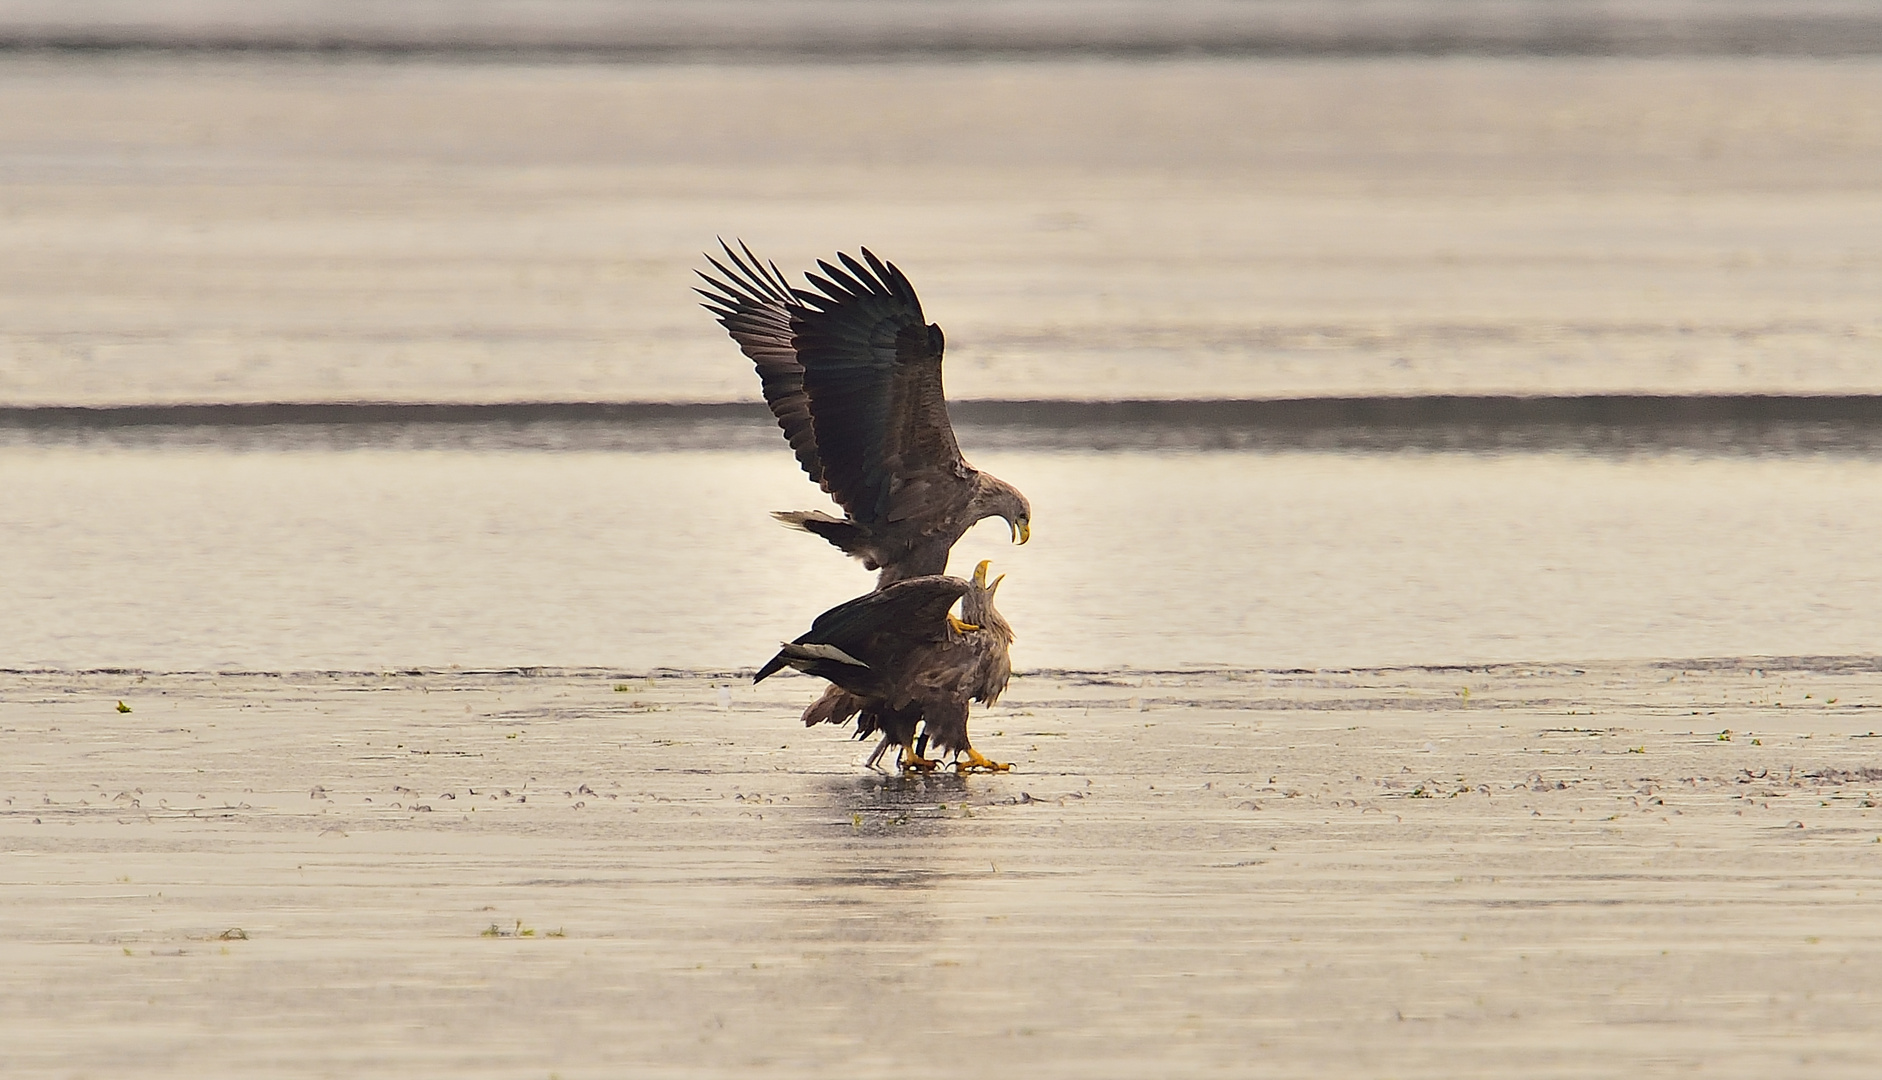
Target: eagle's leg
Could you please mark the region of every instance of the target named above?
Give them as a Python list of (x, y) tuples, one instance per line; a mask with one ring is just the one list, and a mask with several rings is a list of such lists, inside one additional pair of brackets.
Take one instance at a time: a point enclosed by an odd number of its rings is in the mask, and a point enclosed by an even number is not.
[(938, 767), (939, 762), (922, 756), (914, 750), (913, 739), (908, 742), (902, 744), (902, 755), (900, 761), (900, 766), (904, 771), (917, 770), (925, 772), (932, 771)]
[(878, 763), (886, 751), (891, 745), (895, 745), (893, 738), (885, 732), (867, 760), (865, 768), (880, 771)]
[(1000, 771), (1009, 771), (1012, 767), (1010, 763), (1001, 763), (990, 760), (969, 746), (957, 755), (954, 767), (958, 773), (980, 770), (993, 772)]

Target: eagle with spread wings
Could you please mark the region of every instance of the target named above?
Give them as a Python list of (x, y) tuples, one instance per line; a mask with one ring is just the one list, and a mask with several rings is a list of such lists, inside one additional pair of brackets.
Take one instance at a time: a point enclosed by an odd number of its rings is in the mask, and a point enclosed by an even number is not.
[[(956, 771), (1006, 771), (1011, 765), (987, 759), (972, 747), (967, 731), (970, 701), (993, 704), (1004, 690), (1011, 674), (1009, 647), (1015, 636), (992, 602), (1002, 577), (987, 582), (988, 561), (981, 561), (970, 581), (938, 574), (905, 579), (841, 604), (817, 617), (808, 632), (783, 646), (756, 674), (755, 683), (789, 666), (833, 683), (803, 714), (804, 724), (855, 722), (858, 739), (880, 732), (881, 740), (867, 763), (873, 768), (889, 746), (900, 746), (903, 770), (933, 770), (939, 763), (925, 757), (916, 742), (917, 726), (922, 728), (923, 742), (955, 756)], [(958, 600), (963, 614), (956, 618), (950, 609)]]
[(803, 469), (845, 511), (842, 519), (816, 510), (775, 513), (781, 522), (822, 537), (878, 574), (878, 589), (909, 578), (944, 574), (952, 546), (979, 520), (996, 515), (1008, 522), (1014, 542), (1024, 544), (1030, 537), (1030, 504), (1015, 487), (967, 464), (960, 451), (948, 416), (941, 375), (944, 340), (940, 327), (925, 322), (917, 294), (900, 270), (863, 248), (861, 260), (839, 252), (840, 267), (819, 259), (819, 273), (805, 274), (812, 289), (794, 289), (774, 264), (761, 263), (741, 241), (737, 250), (721, 241), (726, 260), (706, 256), (717, 276), (702, 271), (704, 304), (756, 367), (767, 403)]

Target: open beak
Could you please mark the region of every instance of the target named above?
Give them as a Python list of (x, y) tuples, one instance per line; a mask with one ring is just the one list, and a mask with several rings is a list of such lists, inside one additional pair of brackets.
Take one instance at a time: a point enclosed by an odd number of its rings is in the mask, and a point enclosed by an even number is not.
[(1013, 542), (1022, 545), (1028, 542), (1030, 535), (1030, 526), (1029, 519), (1021, 519), (1013, 523), (1011, 529)]
[(989, 598), (991, 598), (997, 590), (1000, 584), (1004, 579), (1005, 575), (1001, 574), (993, 580), (986, 590)]
[(986, 577), (988, 569), (990, 565), (990, 560), (983, 560), (978, 565), (973, 575), (972, 581), (975, 587), (981, 589), (986, 589)]

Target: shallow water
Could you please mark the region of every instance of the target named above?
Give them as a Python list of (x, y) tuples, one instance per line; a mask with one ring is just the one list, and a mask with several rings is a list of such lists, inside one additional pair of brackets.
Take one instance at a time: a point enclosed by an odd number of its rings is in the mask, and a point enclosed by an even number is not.
[[(1036, 510), (1033, 543), (1014, 548), (1001, 522), (982, 523), (955, 549), (955, 573), (986, 557), (1009, 576), (999, 599), (1019, 634), (1014, 657), (1020, 668), (1304, 667), (1774, 654), (1872, 654), (1882, 650), (1873, 615), (1881, 606), (1882, 461), (1867, 457), (1536, 454), (1003, 451), (973, 455), (977, 463), (1027, 490)], [(767, 511), (827, 505), (783, 452), (480, 448), (475, 442), (429, 448), (65, 444), (0, 446), (0, 539), (9, 571), (0, 577), (0, 667), (278, 670), (549, 666), (726, 671), (753, 668), (821, 610), (868, 588), (873, 578), (817, 540), (776, 527)]]

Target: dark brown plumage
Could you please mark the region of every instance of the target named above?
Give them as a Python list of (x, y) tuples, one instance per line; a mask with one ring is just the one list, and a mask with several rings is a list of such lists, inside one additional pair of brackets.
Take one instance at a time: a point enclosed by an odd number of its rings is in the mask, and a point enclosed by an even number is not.
[(819, 260), (820, 274), (805, 275), (816, 291), (792, 288), (774, 264), (761, 263), (742, 243), (737, 252), (724, 243), (726, 262), (707, 256), (718, 277), (703, 272), (705, 304), (758, 370), (765, 398), (806, 474), (845, 511), (842, 519), (816, 511), (779, 512), (780, 521), (820, 536), (879, 573), (878, 588), (905, 579), (944, 573), (952, 545), (982, 517), (1004, 517), (1017, 543), (1030, 539), (1030, 506), (1018, 489), (972, 467), (962, 457), (948, 417), (941, 375), (944, 340), (940, 327), (925, 323), (919, 300), (903, 273), (863, 248), (861, 261), (839, 252), (841, 267)]
[[(788, 666), (828, 680), (834, 685), (802, 714), (805, 724), (856, 722), (858, 738), (881, 732), (882, 741), (868, 762), (873, 767), (889, 745), (901, 746), (903, 768), (933, 769), (937, 763), (919, 755), (914, 744), (919, 724), (928, 743), (956, 757), (956, 769), (1004, 770), (1010, 766), (988, 760), (972, 748), (967, 731), (970, 700), (992, 705), (1003, 691), (1010, 675), (1009, 647), (1014, 634), (992, 603), (1001, 579), (988, 583), (984, 560), (970, 581), (938, 574), (906, 579), (837, 606), (817, 617), (810, 631), (787, 644), (756, 674), (755, 683)], [(949, 610), (958, 599), (963, 617), (954, 619)]]

